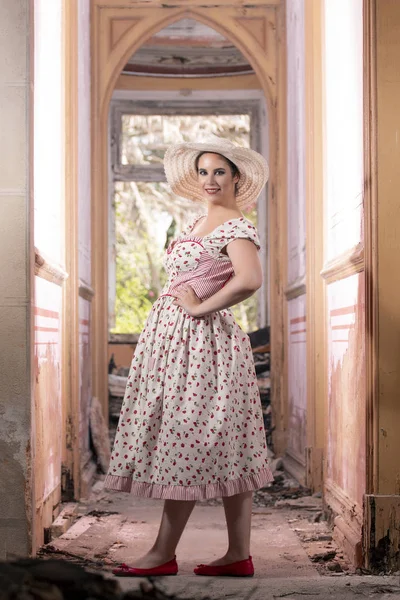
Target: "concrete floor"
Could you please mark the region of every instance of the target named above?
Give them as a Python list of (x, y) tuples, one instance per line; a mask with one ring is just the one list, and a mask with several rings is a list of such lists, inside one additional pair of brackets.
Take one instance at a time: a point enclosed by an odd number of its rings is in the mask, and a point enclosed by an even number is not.
[[(311, 561), (309, 552), (333, 550), (333, 541), (314, 542), (315, 548), (311, 549), (302, 539), (330, 539), (330, 535), (316, 535), (306, 538), (303, 531), (327, 531), (327, 524), (312, 524), (312, 509), (299, 507), (295, 509), (283, 506), (254, 509), (252, 536), (252, 553), (256, 571), (255, 577), (247, 579), (198, 577), (193, 574), (193, 568), (198, 562), (206, 563), (222, 555), (226, 549), (226, 533), (222, 506), (217, 502), (199, 504), (195, 509), (178, 548), (179, 576), (157, 579), (157, 585), (167, 592), (183, 599), (213, 599), (233, 598), (252, 600), (271, 598), (292, 598), (317, 597), (321, 599), (335, 597), (344, 599), (364, 596), (378, 598), (400, 599), (400, 580), (398, 576), (384, 576), (356, 575), (346, 565), (345, 558), (340, 562), (345, 570), (341, 573), (329, 573)], [(100, 481), (95, 487), (92, 497), (79, 505), (80, 517), (70, 529), (60, 537), (52, 541), (45, 550), (71, 560), (78, 560), (90, 567), (102, 570), (108, 576), (113, 577), (110, 572), (114, 564), (122, 562), (134, 564), (135, 558), (147, 551), (156, 534), (162, 508), (162, 502), (135, 498), (123, 493), (104, 492)], [(118, 578), (122, 590), (138, 589), (142, 581), (134, 578)], [(303, 535), (296, 533), (296, 527)]]

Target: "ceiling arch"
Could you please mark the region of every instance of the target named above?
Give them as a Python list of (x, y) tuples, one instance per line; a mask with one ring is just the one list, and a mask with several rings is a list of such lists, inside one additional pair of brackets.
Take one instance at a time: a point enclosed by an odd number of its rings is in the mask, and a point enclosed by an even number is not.
[(122, 71), (123, 74), (162, 77), (205, 77), (253, 74), (254, 70), (248, 61), (234, 44), (220, 33), (208, 26), (192, 18), (182, 18), (157, 32), (140, 47), (129, 59)]

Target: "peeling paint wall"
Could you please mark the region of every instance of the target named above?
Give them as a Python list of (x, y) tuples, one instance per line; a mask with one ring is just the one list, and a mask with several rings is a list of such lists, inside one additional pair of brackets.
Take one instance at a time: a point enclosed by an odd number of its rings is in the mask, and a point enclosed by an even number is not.
[(31, 312), (32, 276), (30, 226), (31, 210), (30, 191), (31, 130), (31, 70), (29, 51), (31, 40), (29, 2), (24, 0), (0, 3), (1, 34), (0, 39), (0, 260), (1, 275), (0, 296), (0, 534), (0, 559), (9, 559), (30, 553), (32, 533), (32, 502), (31, 427), (32, 423), (31, 380), (32, 359), (30, 347), (31, 341)]
[(304, 156), (305, 134), (304, 49), (304, 3), (299, 0), (288, 0), (286, 4), (287, 50), (287, 148), (288, 155), (287, 170), (288, 216), (288, 273), (287, 278), (288, 290), (287, 294), (288, 304), (288, 336), (287, 343), (288, 365), (288, 409), (287, 432), (287, 453), (293, 462), (292, 467), (293, 473), (302, 480), (304, 479), (307, 413), (306, 408), (306, 317), (305, 294), (305, 261), (306, 257), (305, 222), (305, 167)]
[[(51, 5), (45, 0), (35, 0), (34, 11), (35, 42), (34, 49), (34, 245), (50, 264), (60, 267), (64, 263), (65, 257), (63, 176), (64, 172), (63, 135), (63, 84), (62, 11), (62, 0), (53, 0)], [(34, 387), (35, 409), (34, 463), (35, 475), (35, 512), (36, 532), (33, 542), (34, 549), (44, 542), (44, 530), (50, 526), (54, 518), (58, 513), (61, 494), (62, 426), (63, 415), (61, 396), (62, 352), (61, 326), (62, 322), (62, 280), (51, 277), (44, 269), (39, 269), (35, 281), (34, 313), (35, 317), (35, 374)]]
[(37, 525), (34, 546), (38, 546), (44, 543), (44, 529), (50, 526), (59, 509), (61, 492), (62, 419), (63, 415), (61, 401), (61, 333), (62, 287), (39, 277), (35, 277), (35, 346), (34, 350), (35, 360), (35, 385), (34, 389), (35, 405), (35, 453), (34, 458), (35, 480), (35, 520)]
[(328, 288), (328, 350), (328, 431), (326, 461), (326, 477), (361, 508), (366, 484), (365, 411), (365, 323), (364, 274), (360, 273), (330, 284)]
[(326, 287), (326, 319), (328, 346), (327, 371), (327, 436), (325, 490), (327, 504), (354, 533), (344, 533), (345, 537), (361, 538), (362, 500), (366, 483), (366, 449), (365, 445), (366, 425), (365, 352), (365, 309), (363, 264), (357, 264), (357, 254), (363, 242), (364, 156), (363, 121), (363, 0), (325, 0), (324, 13), (325, 46), (323, 64), (325, 90), (325, 246), (324, 250)]

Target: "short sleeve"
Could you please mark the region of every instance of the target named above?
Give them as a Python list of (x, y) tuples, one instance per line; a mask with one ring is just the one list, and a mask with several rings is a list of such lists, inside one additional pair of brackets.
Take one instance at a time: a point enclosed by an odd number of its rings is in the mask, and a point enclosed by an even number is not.
[(255, 244), (258, 251), (260, 248), (260, 242), (257, 230), (251, 222), (244, 218), (230, 221), (223, 225), (216, 231), (214, 235), (207, 240), (207, 249), (216, 257), (227, 257), (222, 251), (228, 244), (237, 239), (247, 239)]
[(199, 220), (205, 216), (205, 212), (198, 212), (194, 215), (190, 216), (183, 228), (183, 230), (179, 237), (182, 236), (190, 235), (195, 226)]

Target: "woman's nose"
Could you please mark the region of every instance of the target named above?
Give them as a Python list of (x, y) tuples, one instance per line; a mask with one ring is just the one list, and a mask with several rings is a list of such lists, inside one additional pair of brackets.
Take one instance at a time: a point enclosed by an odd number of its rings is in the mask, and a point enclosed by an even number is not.
[(211, 184), (215, 182), (215, 178), (214, 173), (208, 173), (206, 180), (207, 180), (207, 184)]

